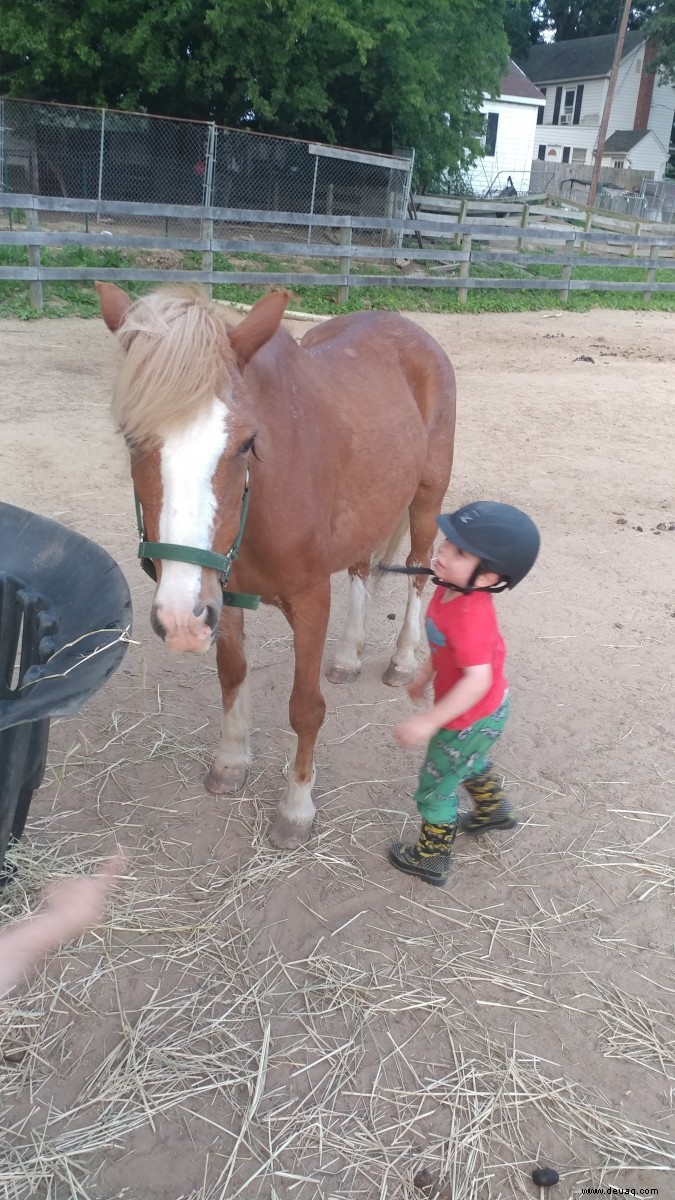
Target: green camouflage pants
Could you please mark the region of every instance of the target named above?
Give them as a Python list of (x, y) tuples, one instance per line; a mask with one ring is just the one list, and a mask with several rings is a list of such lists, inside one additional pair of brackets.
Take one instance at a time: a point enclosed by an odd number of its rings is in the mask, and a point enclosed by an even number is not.
[(414, 799), (421, 816), (432, 824), (451, 824), (457, 821), (459, 798), (456, 790), (466, 780), (483, 774), (490, 769), (490, 753), (501, 734), (509, 714), (510, 703), (507, 695), (498, 709), (490, 715), (461, 730), (442, 729), (430, 740)]

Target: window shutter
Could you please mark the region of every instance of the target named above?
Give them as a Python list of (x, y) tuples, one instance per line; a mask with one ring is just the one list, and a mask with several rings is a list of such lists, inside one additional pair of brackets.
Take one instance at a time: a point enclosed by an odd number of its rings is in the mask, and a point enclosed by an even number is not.
[(576, 92), (576, 98), (573, 119), (573, 124), (578, 125), (580, 122), (581, 109), (584, 89), (584, 84), (578, 84)]
[[(539, 125), (543, 124), (543, 121), (545, 109), (545, 104), (538, 108), (537, 123)], [(540, 90), (545, 97), (546, 95), (547, 87), (542, 87), (538, 90)]]
[(567, 164), (570, 160), (570, 153), (571, 147), (564, 147), (562, 154), (562, 162)]
[(492, 157), (495, 155), (499, 114), (495, 113), (489, 113), (487, 119), (487, 126), (484, 153), (486, 157)]
[(538, 149), (538, 160), (545, 160), (546, 152), (546, 144), (539, 144)]
[(553, 115), (552, 124), (557, 125), (559, 122), (559, 116), (562, 98), (562, 94), (563, 90), (562, 86), (558, 86), (556, 90)]

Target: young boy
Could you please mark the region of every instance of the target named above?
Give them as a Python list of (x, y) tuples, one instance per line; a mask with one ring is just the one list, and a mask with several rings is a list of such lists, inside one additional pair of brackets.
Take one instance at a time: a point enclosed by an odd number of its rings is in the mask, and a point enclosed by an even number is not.
[(463, 784), (474, 801), (474, 813), (459, 822), (460, 829), (474, 837), (488, 830), (513, 829), (519, 822), (489, 761), (492, 748), (502, 732), (509, 712), (507, 682), (504, 675), (505, 647), (499, 629), (491, 593), (514, 587), (532, 569), (541, 543), (535, 523), (522, 511), (507, 504), (479, 501), (437, 518), (437, 523), (445, 538), (432, 561), (437, 586), (427, 611), (426, 628), (431, 653), (419, 669), (407, 690), (412, 701), (422, 701), (428, 684), (433, 680), (435, 702), (428, 711), (410, 716), (396, 727), (395, 735), (402, 747), (413, 748), (429, 743), (415, 798), (423, 822), (416, 844), (392, 843), (388, 859), (400, 870), (442, 887), (449, 877), (450, 855), (458, 827), (458, 786)]

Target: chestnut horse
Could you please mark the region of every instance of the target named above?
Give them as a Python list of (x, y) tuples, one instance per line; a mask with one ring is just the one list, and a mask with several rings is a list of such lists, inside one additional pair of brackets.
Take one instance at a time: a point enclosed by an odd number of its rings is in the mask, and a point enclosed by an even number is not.
[[(288, 295), (269, 293), (235, 326), (199, 288), (161, 288), (134, 303), (112, 283), (97, 284), (103, 318), (124, 351), (113, 400), (113, 412), (129, 446), (141, 541), (139, 553), (157, 582), (150, 623), (169, 650), (203, 653), (215, 642), (224, 715), (222, 738), (205, 783), (210, 793), (235, 793), (243, 788), (250, 760), (247, 668), (243, 645), (243, 612), (233, 604), (255, 605), (251, 594), (282, 610), (293, 632), (296, 665), (288, 715), (298, 740), (287, 788), (270, 835), (274, 846), (292, 849), (309, 839), (313, 818), (314, 746), (326, 712), (319, 677), (330, 609), (332, 572), (349, 569), (350, 585), (346, 626), (327, 678), (336, 683), (357, 677), (364, 645), (366, 584), (372, 557), (409, 515), (411, 543), (407, 564), (427, 567), (452, 466), (456, 388), (452, 366), (439, 345), (414, 323), (396, 314), (373, 312), (340, 316), (311, 329), (298, 344), (280, 325)], [(384, 682), (397, 685), (410, 679), (420, 638), (422, 575), (411, 577), (404, 623)]]

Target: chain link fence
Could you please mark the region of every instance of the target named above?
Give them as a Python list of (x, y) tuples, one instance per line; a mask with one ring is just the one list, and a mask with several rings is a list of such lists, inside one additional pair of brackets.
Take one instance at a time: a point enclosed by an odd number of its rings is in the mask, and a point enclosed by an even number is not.
[[(653, 180), (653, 173), (622, 168), (602, 167), (600, 173), (600, 182), (596, 206), (621, 215), (630, 216), (638, 220), (668, 223), (675, 223), (675, 180)], [(593, 167), (579, 164), (548, 164), (539, 160), (533, 160), (529, 191), (553, 193), (581, 203), (587, 203)]]
[[(9, 193), (183, 205), (198, 205), (257, 211), (360, 216), (390, 219), (407, 217), (414, 156), (411, 150), (392, 157), (217, 126), (211, 123), (166, 118), (133, 113), (0, 98), (0, 189)], [(266, 227), (268, 237), (281, 236), (284, 241), (337, 240), (332, 231), (309, 225)], [(125, 231), (170, 234), (168, 217), (162, 230), (152, 227), (153, 217), (125, 218)], [(80, 228), (83, 220), (74, 213), (71, 223), (55, 213), (49, 220), (60, 228)], [(255, 239), (263, 228), (253, 221), (237, 223)], [(227, 236), (218, 227), (225, 223), (215, 222), (214, 236)], [(182, 236), (195, 236), (181, 220)], [(11, 219), (11, 210), (0, 211), (0, 220)], [(105, 223), (121, 228), (117, 219), (105, 217)], [(228, 234), (232, 237), (232, 223), (227, 223)]]
[(638, 188), (628, 191), (606, 186), (601, 189), (598, 196), (598, 206), (618, 214), (631, 216), (638, 220), (654, 222), (675, 223), (675, 181), (657, 181), (642, 178)]

